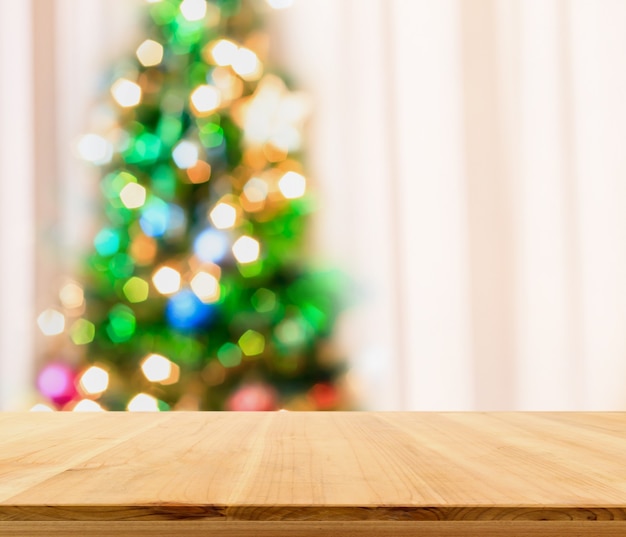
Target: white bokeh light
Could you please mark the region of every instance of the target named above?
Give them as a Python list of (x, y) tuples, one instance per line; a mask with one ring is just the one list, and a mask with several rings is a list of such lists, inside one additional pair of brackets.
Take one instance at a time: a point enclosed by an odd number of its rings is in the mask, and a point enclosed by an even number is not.
[(197, 163), (199, 156), (198, 147), (192, 142), (183, 140), (176, 146), (172, 152), (172, 157), (176, 165), (181, 169), (187, 169), (192, 167)]
[(137, 105), (141, 100), (142, 92), (140, 86), (134, 82), (124, 78), (120, 78), (112, 85), (111, 90), (113, 97), (120, 106), (125, 107), (132, 107)]
[(233, 254), (237, 261), (243, 264), (254, 262), (258, 259), (260, 251), (260, 245), (258, 241), (251, 237), (244, 235), (235, 242), (232, 247)]

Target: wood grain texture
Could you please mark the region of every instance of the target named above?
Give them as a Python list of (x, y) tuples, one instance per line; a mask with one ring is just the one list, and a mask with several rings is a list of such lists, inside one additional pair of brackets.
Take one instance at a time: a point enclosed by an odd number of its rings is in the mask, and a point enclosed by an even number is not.
[(315, 528), (337, 535), (345, 525), (360, 529), (358, 535), (375, 535), (380, 523), (402, 528), (393, 535), (626, 535), (626, 413), (206, 413), (0, 414), (0, 522), (0, 537), (18, 528), (31, 535), (71, 535), (79, 520), (83, 534), (102, 534), (104, 525), (120, 522), (147, 532), (156, 524), (163, 528), (184, 524), (190, 537), (208, 526), (221, 535), (235, 535), (238, 528), (273, 526), (276, 535), (312, 535)]
[(626, 534), (626, 522), (505, 522), (483, 521), (453, 522), (446, 521), (436, 522), (350, 522), (242, 522), (238, 521), (205, 523), (184, 521), (180, 522), (165, 521), (161, 522), (83, 522), (0, 522), (0, 537), (32, 536), (39, 537), (144, 537), (157, 535), (161, 537), (240, 537), (250, 535), (257, 537), (451, 537), (622, 537)]

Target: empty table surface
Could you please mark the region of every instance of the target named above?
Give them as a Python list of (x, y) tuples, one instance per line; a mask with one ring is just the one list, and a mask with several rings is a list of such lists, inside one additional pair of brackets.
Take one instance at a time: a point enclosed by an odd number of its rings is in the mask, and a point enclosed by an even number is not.
[(201, 412), (189, 413), (0, 413), (0, 535), (206, 535), (210, 530), (213, 535), (444, 535), (448, 536), (545, 535), (626, 535), (626, 413), (457, 413), (367, 412), (307, 413), (285, 412), (235, 413)]

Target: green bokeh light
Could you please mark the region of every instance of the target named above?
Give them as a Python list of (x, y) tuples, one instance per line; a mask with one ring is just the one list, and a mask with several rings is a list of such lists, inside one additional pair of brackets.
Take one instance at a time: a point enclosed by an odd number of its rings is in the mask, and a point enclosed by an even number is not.
[(270, 312), (275, 309), (276, 305), (276, 294), (268, 289), (264, 288), (260, 288), (255, 292), (251, 298), (251, 302), (256, 311), (260, 313), (265, 313)]
[(166, 165), (160, 165), (155, 170), (151, 176), (151, 182), (153, 190), (155, 194), (169, 200), (173, 199), (176, 194), (177, 179), (172, 169)]
[(265, 339), (263, 335), (256, 331), (249, 329), (239, 338), (238, 343), (243, 352), (247, 356), (255, 356), (260, 354), (264, 351), (265, 345)]
[(208, 148), (217, 147), (221, 145), (224, 141), (224, 134), (223, 130), (220, 125), (215, 123), (210, 122), (200, 127), (199, 132), (199, 137), (201, 142), (204, 146)]
[(129, 276), (133, 273), (134, 267), (134, 262), (132, 258), (128, 255), (124, 253), (118, 253), (113, 256), (109, 263), (109, 270), (115, 278), (125, 278)]
[(145, 301), (148, 297), (149, 291), (149, 283), (142, 279), (137, 277), (131, 277), (124, 285), (122, 289), (124, 294), (129, 301), (129, 302), (134, 303)]
[(95, 338), (95, 325), (86, 319), (77, 319), (72, 325), (70, 329), (70, 337), (74, 344), (79, 345), (89, 344)]
[(128, 307), (121, 304), (118, 304), (111, 309), (108, 316), (109, 320), (106, 329), (109, 338), (115, 343), (120, 343), (129, 340), (134, 334), (136, 326), (136, 320), (133, 311)]
[(159, 122), (157, 130), (157, 133), (163, 144), (170, 147), (174, 146), (180, 139), (182, 132), (182, 123), (179, 117), (168, 115), (164, 115)]
[(228, 342), (222, 345), (218, 351), (217, 354), (219, 362), (225, 367), (235, 367), (240, 365), (242, 358), (242, 354), (241, 350), (237, 345)]

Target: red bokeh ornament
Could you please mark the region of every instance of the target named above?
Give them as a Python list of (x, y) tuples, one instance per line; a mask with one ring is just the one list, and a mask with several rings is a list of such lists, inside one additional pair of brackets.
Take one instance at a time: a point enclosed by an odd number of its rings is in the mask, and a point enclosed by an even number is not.
[(276, 410), (277, 406), (277, 393), (271, 386), (261, 383), (245, 384), (237, 389), (229, 398), (226, 404), (227, 410), (236, 411), (267, 411)]

